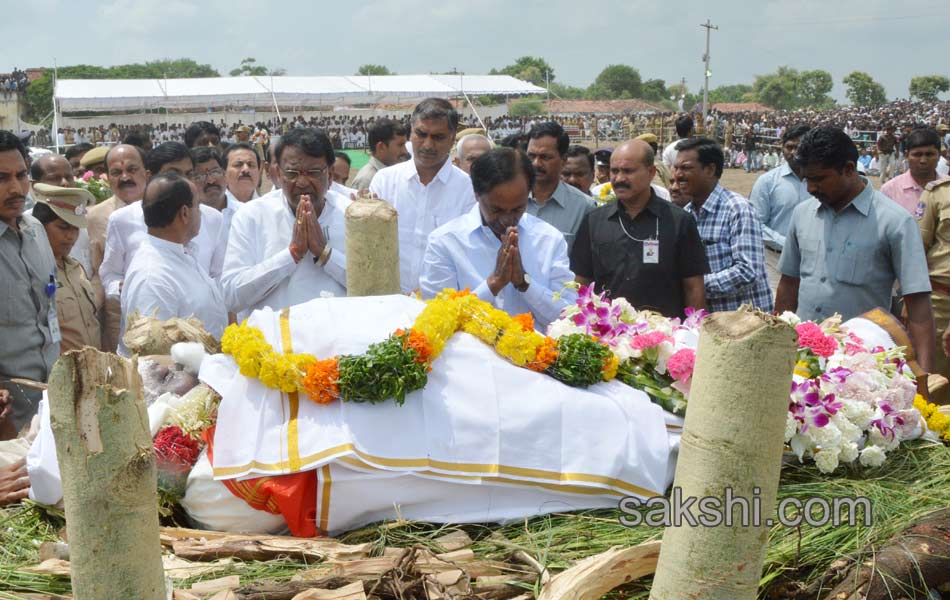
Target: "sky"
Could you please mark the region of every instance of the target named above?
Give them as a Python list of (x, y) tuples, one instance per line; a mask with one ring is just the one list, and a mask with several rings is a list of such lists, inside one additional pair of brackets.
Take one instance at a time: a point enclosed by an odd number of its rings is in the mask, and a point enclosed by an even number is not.
[(711, 87), (752, 81), (784, 64), (801, 70), (824, 69), (832, 74), (835, 84), (832, 97), (845, 101), (842, 77), (854, 70), (865, 71), (885, 86), (889, 98), (906, 97), (911, 76), (936, 73), (950, 76), (950, 3), (944, 0), (759, 0), (755, 2), (694, 0), (644, 2), (640, 0), (478, 0), (360, 0), (356, 1), (286, 0), (277, 3), (258, 0), (103, 0), (31, 0), (6, 4), (0, 24), (0, 39), (19, 40), (0, 51), (0, 73), (18, 68), (86, 63), (104, 66), (168, 58), (189, 58), (213, 66), (224, 76), (247, 56), (268, 67), (286, 69), (288, 75), (350, 75), (365, 63), (382, 64), (400, 75), (457, 70), (476, 75), (511, 64), (519, 55), (541, 56), (552, 66), (556, 81), (585, 88), (607, 64), (628, 64), (638, 69), (643, 79), (658, 78), (674, 84), (684, 77), (691, 92), (702, 88), (705, 30), (699, 25), (708, 19), (720, 29), (711, 32)]

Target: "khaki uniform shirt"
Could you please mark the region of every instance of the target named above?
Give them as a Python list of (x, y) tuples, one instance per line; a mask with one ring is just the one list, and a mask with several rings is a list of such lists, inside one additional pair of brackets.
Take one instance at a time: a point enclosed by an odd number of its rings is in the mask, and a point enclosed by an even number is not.
[(101, 333), (98, 315), (100, 307), (97, 303), (93, 288), (80, 263), (73, 258), (67, 257), (57, 263), (57, 277), (58, 289), (56, 295), (57, 309), (62, 336), (61, 349), (62, 353), (87, 346), (101, 349)]
[(918, 221), (927, 259), (929, 273), (932, 281), (941, 286), (950, 287), (950, 179), (945, 179), (927, 184), (919, 202), (923, 205), (923, 215)]
[(10, 390), (13, 397), (13, 418), (17, 429), (28, 423), (37, 408), (41, 393), (4, 382), (10, 378), (23, 378), (46, 383), (51, 368), (59, 354), (59, 343), (50, 324), (51, 297), (45, 292), (51, 276), (56, 274), (56, 266), (45, 230), (38, 220), (24, 214), (19, 221), (19, 234), (4, 223), (0, 223), (0, 335), (0, 386)]
[(101, 347), (111, 352), (117, 347), (121, 322), (121, 306), (117, 299), (106, 300), (104, 290), (99, 275), (99, 269), (103, 261), (108, 220), (112, 213), (127, 205), (116, 196), (112, 196), (90, 209), (87, 215), (87, 229), (90, 241), (90, 259), (93, 270), (91, 281), (98, 305), (102, 307), (99, 317), (102, 334), (101, 339)]

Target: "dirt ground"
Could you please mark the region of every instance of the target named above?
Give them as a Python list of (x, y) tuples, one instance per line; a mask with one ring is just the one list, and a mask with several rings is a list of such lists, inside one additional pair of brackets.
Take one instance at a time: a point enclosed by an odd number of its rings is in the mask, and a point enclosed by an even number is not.
[[(742, 169), (725, 169), (720, 183), (726, 188), (734, 191), (748, 198), (750, 194), (755, 181), (765, 171), (760, 171), (757, 173), (747, 173)], [(879, 177), (870, 177), (876, 189), (880, 189), (880, 184)]]

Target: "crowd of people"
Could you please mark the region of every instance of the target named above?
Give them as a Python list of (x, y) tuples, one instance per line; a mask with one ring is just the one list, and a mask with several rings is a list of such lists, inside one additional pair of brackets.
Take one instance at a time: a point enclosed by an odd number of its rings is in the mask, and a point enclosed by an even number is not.
[(25, 91), (29, 81), (27, 73), (15, 67), (12, 72), (8, 74), (4, 74), (0, 75), (0, 90), (5, 94), (13, 94)]
[[(950, 208), (950, 179), (939, 179), (937, 169), (947, 139), (933, 125), (945, 125), (943, 113), (926, 112), (924, 123), (900, 137), (908, 170), (878, 191), (861, 171), (858, 145), (844, 127), (810, 122), (777, 121), (782, 158), (756, 182), (749, 199), (721, 185), (728, 152), (715, 138), (696, 134), (693, 117), (683, 114), (673, 121), (679, 138), (662, 148), (655, 133), (641, 133), (609, 150), (593, 151), (572, 139), (564, 122), (536, 120), (495, 145), (483, 129), (467, 126), (450, 102), (432, 97), (417, 104), (408, 119), (380, 118), (363, 121), (371, 160), (355, 174), (329, 131), (298, 120), (270, 140), (266, 123), (225, 129), (208, 121), (157, 128), (146, 137), (128, 131), (110, 147), (86, 143), (78, 153), (31, 155), (19, 136), (0, 130), (0, 274), (6, 283), (0, 317), (0, 402), (11, 407), (4, 434), (8, 438), (33, 418), (39, 393), (17, 381), (45, 382), (59, 353), (87, 346), (126, 355), (123, 333), (130, 316), (198, 317), (211, 335), (265, 307), (277, 310), (329, 294), (346, 295), (346, 207), (364, 189), (397, 209), (401, 291), (430, 299), (445, 288), (471, 289), (478, 297), (511, 314), (530, 312), (542, 331), (571, 300), (575, 281), (672, 318), (693, 310), (728, 311), (747, 305), (818, 321), (839, 313), (845, 320), (882, 306), (904, 320), (921, 368), (950, 375), (938, 338), (950, 323), (950, 221), (941, 220)], [(107, 181), (113, 196), (99, 203), (76, 177), (88, 170)], [(510, 128), (519, 121), (507, 117), (496, 122)], [(349, 118), (339, 119), (339, 128), (354, 126)]]

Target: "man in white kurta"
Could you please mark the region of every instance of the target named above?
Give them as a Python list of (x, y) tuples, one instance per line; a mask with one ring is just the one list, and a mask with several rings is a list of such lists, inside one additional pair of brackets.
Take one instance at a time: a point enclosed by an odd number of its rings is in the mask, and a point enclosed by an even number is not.
[(412, 159), (377, 171), (368, 189), (378, 197), (394, 206), (398, 213), (400, 276), (402, 291), (407, 294), (419, 289), (424, 256), (429, 234), (437, 228), (466, 213), (475, 203), (469, 176), (449, 161), (450, 151), (454, 142), (459, 116), (450, 103), (441, 99), (429, 98), (415, 107), (411, 121)]
[[(253, 310), (266, 307), (278, 310), (325, 295), (344, 296), (346, 292), (345, 224), (344, 211), (349, 200), (329, 189), (329, 169), (333, 161), (333, 148), (325, 134), (314, 129), (302, 128), (286, 133), (278, 142), (276, 153), (281, 187), (247, 204), (233, 216), (221, 282), (228, 308), (242, 320)], [(304, 215), (310, 215), (308, 234), (300, 232), (308, 222)], [(301, 203), (309, 209), (301, 212)]]
[[(135, 253), (148, 234), (140, 202), (134, 202), (110, 214), (108, 220), (104, 256), (98, 272), (107, 297), (119, 299), (123, 282)], [(196, 248), (195, 257), (206, 272), (216, 279), (220, 276), (224, 258), (224, 248), (221, 239), (222, 217), (219, 212), (208, 206), (201, 204), (200, 209), (202, 214), (201, 229), (194, 241)], [(187, 148), (179, 142), (167, 142), (154, 148), (146, 157), (146, 167), (151, 174), (173, 172), (181, 175), (194, 176), (194, 164)]]
[[(481, 299), (512, 315), (529, 312), (534, 316), (536, 326), (543, 331), (574, 298), (573, 290), (564, 287), (575, 280), (569, 266), (566, 240), (558, 230), (544, 221), (526, 213), (534, 173), (525, 154), (507, 149), (494, 149), (476, 160), (472, 169), (473, 184), (477, 192), (478, 203), (466, 214), (437, 229), (430, 235), (419, 287), (424, 300), (434, 297), (445, 288), (463, 289), (468, 287)], [(511, 269), (502, 263), (511, 262)]]
[(159, 319), (197, 317), (210, 334), (219, 339), (228, 323), (227, 313), (218, 283), (211, 278), (196, 258), (194, 240), (198, 234), (203, 216), (197, 191), (193, 183), (177, 174), (163, 174), (152, 179), (147, 187), (144, 200), (138, 204), (145, 207), (144, 219), (148, 226), (147, 232), (130, 263), (121, 295), (122, 327), (118, 352), (128, 356), (128, 350), (121, 339), (125, 333), (128, 317), (135, 312), (144, 315), (153, 315)]

